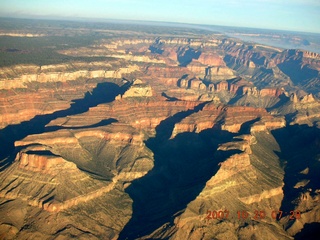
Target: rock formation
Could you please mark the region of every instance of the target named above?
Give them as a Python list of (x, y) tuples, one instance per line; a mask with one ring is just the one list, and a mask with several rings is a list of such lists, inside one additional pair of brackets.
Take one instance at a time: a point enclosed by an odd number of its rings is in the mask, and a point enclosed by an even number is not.
[(123, 98), (138, 97), (152, 97), (152, 89), (150, 85), (144, 84), (141, 80), (137, 79), (138, 80), (135, 80), (130, 88), (121, 96), (119, 96), (119, 98)]
[[(227, 38), (221, 34), (197, 30), (169, 29), (140, 27), (145, 30), (124, 30), (119, 26), (110, 25), (106, 30), (102, 26), (94, 30), (99, 36), (86, 45), (68, 44), (53, 49), (54, 53), (70, 60), (54, 64), (22, 63), (4, 66), (0, 68), (0, 210), (0, 238), (9, 239), (201, 239), (290, 239), (304, 233), (309, 226), (319, 222), (319, 183), (318, 178), (320, 146), (319, 54), (297, 50), (284, 50)], [(63, 36), (67, 34), (92, 38), (92, 29), (74, 26), (69, 22), (71, 28), (49, 32), (42, 29), (1, 31), (0, 35), (15, 37)]]

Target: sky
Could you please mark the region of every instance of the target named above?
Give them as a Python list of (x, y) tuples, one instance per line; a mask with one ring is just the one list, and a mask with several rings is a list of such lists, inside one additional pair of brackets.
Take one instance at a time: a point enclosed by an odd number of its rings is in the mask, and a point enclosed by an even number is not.
[(64, 18), (114, 19), (129, 20), (137, 20), (158, 21), (201, 24), (272, 29), (320, 33), (320, 0), (181, 0), (183, 1), (175, 0), (0, 0), (0, 16), (5, 17), (24, 17), (51, 18), (55, 19)]

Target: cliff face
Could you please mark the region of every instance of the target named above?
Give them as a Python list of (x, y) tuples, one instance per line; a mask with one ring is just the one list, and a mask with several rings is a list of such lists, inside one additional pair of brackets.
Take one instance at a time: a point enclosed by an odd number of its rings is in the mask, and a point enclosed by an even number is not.
[[(23, 121), (27, 121), (37, 115), (45, 114), (49, 114), (58, 110), (70, 108), (70, 103), (69, 99), (62, 99), (58, 100), (56, 94), (55, 90), (48, 90), (46, 91), (42, 91), (37, 93), (33, 92), (26, 93), (20, 92), (13, 93), (9, 94), (3, 94), (0, 99), (0, 123), (1, 121), (0, 128), (3, 128), (10, 124), (17, 124)], [(79, 98), (83, 95), (78, 92), (74, 92), (73, 97)], [(63, 93), (60, 94), (63, 95)]]
[[(175, 125), (172, 135), (174, 138), (177, 134), (185, 132), (200, 132), (206, 129), (216, 127), (220, 128), (227, 131), (236, 133), (240, 131), (244, 123), (260, 119), (259, 124), (264, 127), (262, 131), (267, 129), (280, 128), (285, 126), (285, 121), (281, 118), (275, 118), (271, 116), (263, 109), (258, 109), (250, 107), (227, 107), (220, 105), (211, 104), (205, 106), (201, 112), (191, 115)], [(253, 131), (258, 130), (258, 127), (252, 129)]]
[[(117, 69), (115, 70), (106, 70), (110, 65), (108, 64), (104, 66), (99, 65), (94, 67), (101, 68), (96, 70), (88, 70), (86, 69), (73, 71), (63, 70), (59, 65), (57, 69), (51, 66), (49, 67), (44, 66), (40, 68), (36, 66), (27, 66), (26, 72), (35, 71), (36, 73), (31, 74), (27, 73), (27, 74), (16, 75), (12, 76), (9, 71), (3, 70), (1, 72), (0, 90), (1, 89), (27, 88), (27, 84), (31, 82), (43, 83), (50, 82), (61, 82), (72, 81), (76, 80), (80, 78), (121, 78), (124, 74), (128, 74), (132, 72), (137, 71), (139, 68), (135, 65)], [(68, 65), (62, 67), (68, 69)], [(23, 69), (26, 67), (22, 66), (18, 67)], [(90, 66), (86, 66), (86, 68), (90, 68)], [(15, 69), (11, 69), (9, 70), (15, 71)]]
[(167, 95), (182, 100), (191, 100), (214, 101), (218, 103), (222, 103), (227, 104), (231, 103), (235, 105), (269, 108), (273, 107), (282, 99), (286, 98), (287, 92), (282, 88), (264, 88), (260, 89), (255, 87), (253, 83), (245, 79), (239, 77), (226, 80), (227, 81), (221, 81), (209, 82), (200, 78), (185, 75), (184, 77), (178, 80), (177, 85), (180, 89), (178, 90), (170, 89), (166, 91)]
[(139, 70), (139, 67), (135, 65), (119, 68), (118, 63), (93, 62), (88, 64), (77, 62), (72, 64), (49, 65), (43, 66), (21, 65), (10, 67), (0, 69), (0, 87), (1, 91), (0, 96), (0, 116), (1, 122), (0, 127), (3, 128), (11, 124), (17, 124), (31, 119), (37, 115), (45, 115), (70, 108), (73, 100), (84, 98), (87, 91), (91, 92), (95, 89), (98, 83), (105, 81), (102, 79), (111, 79), (115, 81), (135, 71)]
[(142, 82), (140, 79), (134, 81), (132, 86), (121, 96), (117, 96), (120, 98), (124, 98), (141, 97), (152, 97), (152, 95), (153, 95), (151, 86)]
[[(131, 181), (134, 174), (141, 176), (152, 168), (152, 154), (144, 147), (143, 140), (143, 136), (134, 131), (131, 127), (122, 124), (117, 126), (117, 125), (101, 128), (101, 127), (94, 130), (81, 130), (75, 131), (61, 130), (56, 132), (37, 135), (32, 135), (22, 140), (16, 142), (14, 146), (18, 147), (39, 144), (47, 149), (54, 154), (75, 163), (80, 168), (87, 171), (92, 174), (110, 181), (114, 177), (120, 178), (123, 177), (122, 181)], [(36, 164), (35, 168), (41, 169), (45, 169), (46, 163), (46, 158), (42, 159), (41, 156), (37, 157), (36, 154), (29, 156), (23, 154), (18, 158), (23, 166), (24, 158), (27, 163), (26, 167)], [(139, 163), (145, 163), (144, 167)], [(105, 154), (110, 150), (110, 154)], [(54, 162), (51, 158), (49, 162)]]
[(73, 116), (69, 116), (65, 118), (57, 119), (47, 125), (51, 127), (59, 126), (64, 127), (80, 127), (97, 124), (106, 118), (111, 119), (117, 119), (119, 122), (128, 124), (139, 130), (145, 131), (149, 134), (154, 134), (156, 128), (160, 122), (174, 114), (183, 111), (187, 111), (193, 108), (201, 102), (197, 102), (177, 101), (173, 102), (167, 101), (163, 98), (147, 98), (129, 97), (127, 98), (123, 98), (110, 104), (102, 104), (92, 108), (87, 112), (81, 115)]
[(207, 52), (203, 52), (199, 57), (197, 60), (200, 63), (204, 65), (213, 66), (225, 66), (225, 64), (222, 57), (220, 56), (216, 53)]

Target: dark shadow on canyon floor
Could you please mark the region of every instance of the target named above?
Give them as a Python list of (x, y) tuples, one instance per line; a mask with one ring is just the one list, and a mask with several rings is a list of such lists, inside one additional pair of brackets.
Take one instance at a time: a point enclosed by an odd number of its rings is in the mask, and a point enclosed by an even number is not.
[(180, 64), (180, 66), (185, 67), (190, 63), (191, 63), (193, 59), (197, 59), (199, 58), (201, 54), (201, 50), (197, 49), (189, 48), (182, 48), (178, 49), (178, 54), (177, 59)]
[(166, 99), (167, 97), (167, 101), (179, 101), (179, 99), (177, 98), (168, 96), (165, 92), (162, 92), (161, 96), (165, 97)]
[(261, 119), (262, 118), (258, 117), (254, 119), (246, 122), (242, 124), (240, 129), (239, 132), (239, 133), (244, 134), (250, 134), (251, 128), (252, 125), (257, 122), (261, 120)]
[[(306, 125), (295, 125), (291, 126), (286, 126), (286, 128), (279, 129), (272, 131), (272, 133), (276, 139), (282, 151), (277, 153), (285, 171), (283, 192), (284, 190), (284, 196), (280, 210), (287, 213), (296, 209), (296, 198), (297, 200), (303, 191), (304, 193), (308, 189), (319, 189), (320, 187), (320, 129), (314, 127), (310, 127)], [(305, 186), (297, 187), (295, 189), (296, 184), (303, 181), (309, 181)]]
[(288, 103), (290, 102), (290, 98), (285, 95), (286, 94), (282, 94), (278, 97), (279, 99), (279, 100), (276, 104), (271, 107), (266, 108), (267, 112), (268, 110), (269, 112), (282, 106), (284, 106)]
[(133, 200), (133, 214), (131, 219), (120, 234), (119, 239), (135, 239), (150, 234), (165, 224), (172, 226), (176, 214), (185, 209), (188, 203), (195, 199), (204, 187), (207, 181), (216, 173), (219, 168), (218, 163), (235, 153), (234, 151), (226, 152), (228, 154), (215, 154), (219, 144), (230, 141), (235, 134), (224, 131), (217, 127), (203, 131), (199, 133), (193, 133), (187, 132), (179, 134), (173, 138), (170, 138), (175, 125), (189, 115), (202, 109), (205, 103), (192, 110), (178, 113), (162, 121), (156, 129), (156, 136), (146, 141), (146, 145), (154, 152), (154, 168), (145, 176), (132, 182), (132, 184), (125, 190)]
[[(74, 100), (68, 109), (56, 111), (50, 114), (38, 115), (28, 121), (21, 122), (20, 124), (10, 125), (1, 130), (0, 131), (0, 141), (1, 145), (0, 156), (0, 171), (2, 171), (11, 164), (15, 157), (15, 151), (14, 142), (32, 134), (38, 134), (51, 131), (54, 131), (65, 128), (61, 127), (45, 127), (48, 123), (55, 119), (72, 115), (80, 114), (88, 111), (90, 107), (93, 107), (103, 103), (112, 102), (118, 94), (123, 94), (128, 89), (129, 85), (125, 85), (121, 87), (111, 82), (106, 82), (102, 83), (99, 83), (91, 93), (87, 92), (84, 97), (85, 98)], [(115, 119), (107, 119), (91, 126), (85, 126), (82, 128), (91, 127), (104, 126), (116, 121)]]
[(291, 56), (294, 55), (296, 59), (289, 59), (280, 64), (278, 64), (279, 69), (288, 76), (289, 76), (293, 83), (298, 86), (303, 85), (307, 83), (309, 79), (316, 78), (318, 77), (318, 72), (314, 69), (310, 68), (307, 64), (303, 64), (302, 56), (303, 58), (303, 53), (298, 51), (299, 57), (296, 57), (297, 52), (294, 50), (289, 50), (288, 52)]
[(297, 240), (319, 240), (320, 238), (320, 223), (312, 223), (308, 224), (305, 224), (304, 228), (297, 234), (295, 235), (294, 239)]

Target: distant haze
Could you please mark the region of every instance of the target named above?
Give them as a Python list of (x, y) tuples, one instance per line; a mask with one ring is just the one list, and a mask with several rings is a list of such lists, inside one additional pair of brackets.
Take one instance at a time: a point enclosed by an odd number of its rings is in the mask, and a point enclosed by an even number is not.
[(174, 0), (73, 0), (58, 0), (54, 1), (50, 0), (0, 0), (0, 16), (5, 17), (29, 17), (63, 19), (77, 19), (81, 18), (96, 19), (113, 19), (136, 20), (158, 21), (188, 23), (231, 26), (286, 30), (308, 32), (320, 33), (320, 0), (209, 0), (186, 0), (182, 1)]

